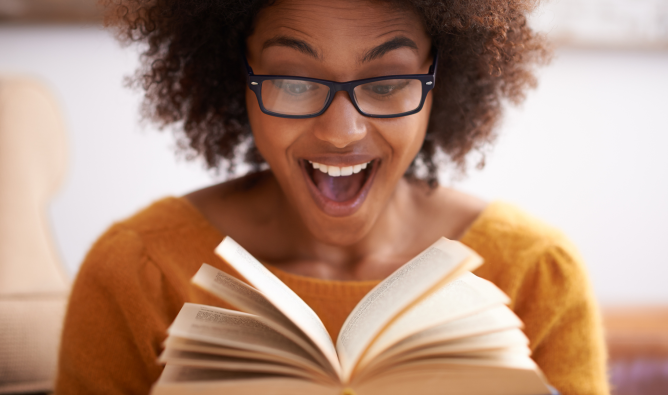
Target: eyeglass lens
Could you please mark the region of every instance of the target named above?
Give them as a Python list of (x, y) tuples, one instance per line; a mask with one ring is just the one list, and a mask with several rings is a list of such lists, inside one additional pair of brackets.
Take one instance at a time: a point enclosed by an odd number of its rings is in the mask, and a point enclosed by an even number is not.
[(414, 110), (419, 106), (422, 95), (422, 85), (420, 80), (412, 79), (392, 79), (372, 82), (357, 86), (354, 90), (355, 100), (362, 111), (368, 114), (375, 115), (388, 115), (399, 114)]
[(328, 99), (330, 90), (328, 86), (309, 81), (285, 79), (270, 79), (262, 82), (261, 96), (265, 108), (270, 111), (275, 113), (287, 115), (306, 115), (315, 114), (322, 110)]
[[(330, 95), (330, 90), (328, 86), (316, 82), (290, 79), (270, 79), (262, 82), (261, 93), (263, 105), (267, 110), (279, 114), (304, 116), (318, 113), (325, 107)], [(420, 80), (414, 79), (387, 79), (359, 85), (354, 88), (354, 99), (362, 112), (371, 115), (393, 115), (412, 111), (419, 107), (422, 96), (422, 84)]]

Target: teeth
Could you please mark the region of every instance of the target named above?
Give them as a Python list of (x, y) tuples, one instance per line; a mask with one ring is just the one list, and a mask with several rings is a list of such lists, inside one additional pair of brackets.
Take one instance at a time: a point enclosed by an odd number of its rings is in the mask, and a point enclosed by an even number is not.
[(353, 174), (359, 173), (362, 169), (366, 169), (369, 162), (364, 163), (351, 166), (342, 167), (334, 166), (330, 166), (322, 164), (316, 162), (308, 161), (314, 168), (333, 177), (345, 176), (349, 176)]
[(336, 166), (328, 166), (328, 174), (333, 177), (339, 177), (341, 174), (341, 168)]

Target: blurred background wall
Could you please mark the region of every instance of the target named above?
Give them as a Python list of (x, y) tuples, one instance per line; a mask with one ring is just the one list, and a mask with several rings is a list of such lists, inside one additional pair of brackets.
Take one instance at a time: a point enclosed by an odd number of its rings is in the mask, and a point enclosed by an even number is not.
[[(635, 304), (668, 304), (668, 153), (668, 0), (556, 0), (542, 4), (530, 22), (549, 36), (557, 46), (553, 63), (539, 72), (539, 85), (522, 106), (508, 110), (497, 146), (489, 153), (484, 171), (471, 170), (467, 179), (454, 182), (444, 173), (443, 181), (491, 200), (500, 199), (514, 203), (564, 230), (578, 245), (586, 261), (597, 296), (604, 305)], [(99, 24), (100, 14), (91, 0), (0, 0), (0, 72), (33, 75), (46, 82), (58, 94), (69, 128), (71, 158), (67, 182), (50, 208), (52, 224), (63, 260), (73, 276), (91, 244), (112, 222), (121, 219), (162, 196), (182, 194), (222, 179), (203, 170), (201, 162), (189, 162), (174, 156), (175, 144), (171, 135), (140, 123), (139, 108), (142, 93), (123, 88), (123, 77), (132, 73), (139, 61), (137, 48), (121, 48)]]

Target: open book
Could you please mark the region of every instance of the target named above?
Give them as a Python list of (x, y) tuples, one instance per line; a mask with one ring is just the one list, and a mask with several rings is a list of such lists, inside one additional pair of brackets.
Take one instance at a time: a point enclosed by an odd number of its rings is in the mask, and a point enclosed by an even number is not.
[(191, 281), (234, 306), (241, 311), (186, 303), (170, 327), (160, 362), (167, 364), (162, 375), (152, 389), (152, 395), (166, 395), (187, 393), (208, 394), (362, 395), (451, 394), (485, 394), (540, 395), (553, 393), (530, 355), (528, 340), (521, 330), (522, 323), (507, 306), (509, 298), (493, 284), (469, 272), (483, 262), (477, 254), (459, 242), (442, 238), (380, 283), (363, 298), (345, 321), (335, 345), (318, 316), (304, 301), (232, 239), (227, 236), (215, 251), (246, 280), (247, 284), (205, 263)]

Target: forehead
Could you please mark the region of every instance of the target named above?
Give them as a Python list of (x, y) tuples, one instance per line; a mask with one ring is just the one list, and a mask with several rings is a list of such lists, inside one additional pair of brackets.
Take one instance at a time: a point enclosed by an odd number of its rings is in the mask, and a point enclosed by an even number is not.
[(395, 36), (405, 36), (416, 42), (418, 46), (430, 47), (431, 43), (419, 17), (412, 9), (397, 2), (383, 1), (348, 0), (280, 0), (266, 7), (259, 13), (256, 19), (253, 33), (248, 40), (260, 45), (277, 36), (290, 36), (307, 42), (313, 46), (320, 56), (325, 56), (328, 52), (343, 48), (347, 50), (362, 50), (378, 42), (384, 41)]

